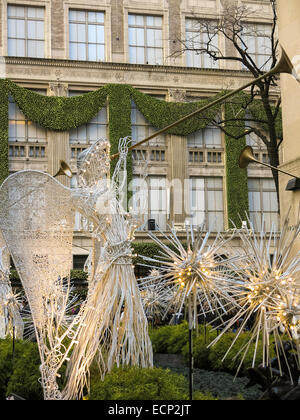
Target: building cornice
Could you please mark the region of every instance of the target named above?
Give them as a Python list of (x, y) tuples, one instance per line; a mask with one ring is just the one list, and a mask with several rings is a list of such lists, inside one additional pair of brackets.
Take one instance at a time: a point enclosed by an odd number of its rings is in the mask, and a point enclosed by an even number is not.
[(121, 70), (127, 71), (131, 70), (133, 71), (165, 73), (179, 73), (183, 74), (187, 73), (192, 74), (200, 74), (207, 75), (211, 74), (219, 76), (223, 74), (243, 77), (252, 79), (248, 71), (228, 69), (215, 69), (197, 68), (180, 66), (164, 65), (155, 65), (137, 64), (123, 63), (80, 61), (61, 59), (51, 59), (43, 58), (45, 59), (20, 57), (3, 57), (6, 65), (19, 65), (53, 67), (89, 69), (110, 70), (120, 71)]

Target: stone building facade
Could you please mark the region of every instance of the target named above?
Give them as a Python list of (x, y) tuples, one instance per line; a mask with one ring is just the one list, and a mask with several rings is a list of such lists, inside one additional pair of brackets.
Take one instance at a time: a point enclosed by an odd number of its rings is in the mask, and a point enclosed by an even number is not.
[[(108, 84), (128, 84), (145, 93), (166, 101), (189, 102), (212, 96), (225, 89), (234, 89), (249, 81), (250, 75), (237, 62), (223, 61), (218, 64), (192, 53), (178, 54), (181, 40), (193, 35), (192, 22), (198, 19), (216, 20), (221, 12), (226, 0), (99, 0), (0, 0), (0, 38), (1, 76), (10, 79), (21, 86), (49, 96), (72, 96), (92, 91)], [(154, 220), (161, 230), (166, 230), (169, 223), (175, 223), (180, 230), (186, 220), (196, 225), (206, 221), (212, 231), (228, 229), (226, 179), (224, 136), (221, 130), (210, 127), (187, 137), (166, 134), (154, 140), (134, 153), (133, 173), (138, 176), (138, 152), (148, 157), (149, 206), (144, 228), (137, 233), (137, 241), (147, 241), (148, 220)], [(36, 169), (56, 174), (61, 159), (70, 163), (75, 176), (77, 154), (100, 135), (108, 136), (107, 128), (109, 119), (107, 110), (100, 113), (88, 124), (70, 132), (56, 132), (44, 129), (27, 120), (11, 99), (9, 111), (9, 168), (11, 172), (27, 169)], [(248, 169), (250, 213), (268, 214), (270, 222), (277, 220), (276, 194), (270, 171), (260, 166), (253, 165)], [(272, 13), (269, 1), (233, 0), (238, 7), (249, 7), (252, 11), (245, 23), (259, 25), (262, 31), (269, 32), (272, 21)], [(132, 132), (135, 141), (140, 140), (154, 129), (139, 112), (132, 103)], [(89, 249), (89, 240), (82, 234), (79, 217), (77, 217), (74, 244), (75, 261), (82, 261)], [(225, 56), (233, 54), (232, 46), (225, 37), (218, 37), (217, 46)], [(176, 179), (187, 186), (180, 196), (166, 185)], [(252, 37), (253, 55), (258, 57), (261, 53), (259, 44)], [(178, 201), (190, 203), (181, 213), (175, 211)], [(262, 146), (258, 146), (256, 151), (259, 158), (264, 159), (266, 152)], [(68, 180), (61, 177), (61, 182), (68, 184)]]

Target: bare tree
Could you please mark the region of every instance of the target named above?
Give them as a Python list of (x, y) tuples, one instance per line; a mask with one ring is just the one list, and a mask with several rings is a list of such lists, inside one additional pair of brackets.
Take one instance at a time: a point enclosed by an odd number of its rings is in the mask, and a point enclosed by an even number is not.
[[(175, 54), (190, 53), (203, 56), (215, 63), (224, 62), (240, 63), (240, 68), (251, 73), (255, 79), (277, 64), (279, 52), (279, 44), (277, 36), (277, 23), (276, 0), (270, 0), (273, 16), (270, 31), (266, 34), (262, 25), (246, 24), (254, 13), (247, 6), (239, 6), (234, 2), (226, 1), (222, 13), (217, 20), (193, 19), (195, 26), (186, 39), (179, 40), (181, 48), (177, 50)], [(277, 86), (278, 76), (272, 76), (258, 82), (253, 85), (249, 96), (238, 96), (232, 101), (236, 105), (240, 104), (240, 107), (232, 107), (239, 110), (232, 119), (221, 118), (215, 119), (212, 123), (233, 138), (241, 138), (241, 136), (235, 137), (230, 129), (230, 125), (237, 127), (240, 123), (240, 127), (246, 129), (250, 136), (253, 132), (266, 146), (270, 164), (276, 168), (279, 164), (279, 148), (283, 140), (281, 124), (281, 99), (277, 91), (277, 97), (274, 102), (274, 87)], [(218, 48), (218, 39), (220, 35), (224, 37), (226, 45), (226, 55)], [(258, 57), (253, 52), (253, 43), (255, 39), (260, 39), (261, 43)], [(272, 172), (276, 187), (279, 202), (279, 193), (278, 172), (274, 169)], [(241, 110), (246, 111), (247, 118)]]

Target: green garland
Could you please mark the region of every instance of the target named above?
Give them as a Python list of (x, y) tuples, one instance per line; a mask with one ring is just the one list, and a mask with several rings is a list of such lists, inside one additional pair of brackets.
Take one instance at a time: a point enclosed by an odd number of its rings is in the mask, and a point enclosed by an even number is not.
[[(112, 154), (117, 153), (119, 138), (131, 135), (131, 101), (135, 102), (137, 107), (151, 125), (158, 129), (162, 129), (188, 114), (223, 95), (224, 91), (210, 99), (189, 103), (166, 102), (155, 98), (141, 92), (129, 85), (109, 84), (93, 92), (73, 97), (56, 97), (44, 96), (21, 87), (7, 79), (0, 79), (0, 183), (8, 176), (8, 95), (11, 95), (28, 120), (50, 130), (57, 131), (67, 131), (88, 123), (107, 103), (109, 115), (109, 135)], [(245, 137), (238, 141), (227, 135), (225, 144), (228, 206), (228, 219), (239, 226), (240, 222), (239, 214), (243, 218), (244, 211), (248, 211), (248, 197), (247, 172), (238, 168), (237, 161), (239, 154), (245, 144)], [(166, 134), (186, 136), (205, 127), (221, 112), (222, 106), (218, 105), (212, 108), (203, 115), (192, 118), (168, 131)], [(248, 108), (253, 116), (265, 122), (266, 118), (261, 101), (255, 100)], [(241, 109), (241, 102), (239, 105), (225, 104), (225, 110), (226, 118), (234, 118), (237, 108)], [(227, 132), (235, 134), (242, 132), (238, 126), (231, 123), (227, 128)], [(128, 161), (128, 181), (132, 180), (132, 160), (130, 155)], [(277, 132), (282, 134), (281, 112), (277, 119)], [(238, 99), (243, 101), (249, 97), (243, 92)]]
[(5, 179), (6, 179), (9, 174), (8, 145), (8, 94), (6, 90), (0, 88), (0, 186)]
[[(245, 218), (249, 211), (248, 188), (248, 178), (247, 171), (239, 168), (238, 162), (241, 151), (246, 145), (246, 138), (244, 136), (237, 140), (226, 134), (225, 139), (226, 167), (227, 195), (227, 205), (229, 228), (237, 227), (241, 227), (241, 223)], [(225, 108), (225, 120), (232, 120), (239, 111), (239, 118), (245, 118), (245, 112), (241, 105), (242, 104), (228, 104)], [(233, 136), (240, 137), (245, 131), (245, 129), (241, 127), (239, 122), (233, 122), (230, 123), (230, 132)]]

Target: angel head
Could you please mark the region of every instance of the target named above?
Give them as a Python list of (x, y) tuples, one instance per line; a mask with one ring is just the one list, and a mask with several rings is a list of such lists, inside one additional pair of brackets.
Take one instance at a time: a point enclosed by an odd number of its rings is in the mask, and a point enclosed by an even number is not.
[(77, 183), (79, 188), (93, 188), (100, 180), (107, 179), (110, 171), (110, 145), (108, 141), (103, 139), (100, 139), (92, 145), (81, 153), (78, 158), (78, 166)]

